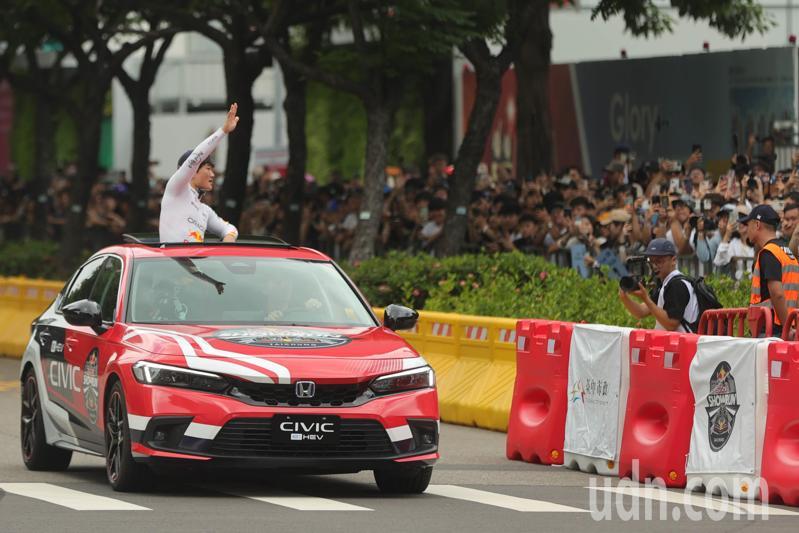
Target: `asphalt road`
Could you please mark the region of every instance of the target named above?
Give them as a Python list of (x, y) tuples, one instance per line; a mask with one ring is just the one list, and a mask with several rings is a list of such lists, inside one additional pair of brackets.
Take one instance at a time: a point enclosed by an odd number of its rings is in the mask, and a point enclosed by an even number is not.
[[(353, 475), (276, 477), (266, 472), (253, 472), (242, 478), (201, 475), (160, 480), (154, 491), (144, 494), (116, 494), (106, 483), (102, 459), (75, 454), (70, 469), (61, 473), (27, 472), (19, 453), (19, 389), (17, 379), (18, 361), (0, 358), (0, 532), (182, 531), (342, 531), (419, 532), (436, 531), (473, 532), (542, 531), (639, 531), (646, 527), (647, 533), (681, 531), (798, 531), (799, 508), (735, 504), (694, 493), (691, 505), (685, 506), (682, 491), (666, 494), (616, 486), (618, 481), (555, 467), (547, 467), (509, 461), (504, 457), (505, 434), (442, 424), (441, 445), (442, 460), (436, 466), (431, 486), (425, 494), (413, 496), (384, 496), (378, 491), (369, 471)], [(604, 488), (608, 490), (589, 489), (590, 484)]]

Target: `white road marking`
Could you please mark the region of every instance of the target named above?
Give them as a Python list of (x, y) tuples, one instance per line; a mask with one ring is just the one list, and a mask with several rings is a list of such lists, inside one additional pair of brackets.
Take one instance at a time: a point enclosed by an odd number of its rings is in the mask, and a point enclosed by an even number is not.
[(309, 496), (302, 496), (286, 491), (274, 490), (270, 490), (268, 495), (263, 495), (251, 494), (239, 492), (234, 495), (289, 508), (302, 511), (372, 511), (372, 509), (325, 498)]
[(691, 493), (686, 494), (681, 491), (668, 490), (643, 486), (594, 487), (588, 486), (587, 489), (595, 490), (671, 503), (681, 505), (690, 505), (697, 508), (702, 508), (714, 511), (725, 511), (735, 515), (750, 514), (758, 515), (795, 516), (799, 513), (779, 508), (740, 501), (726, 500), (720, 498)]
[(544, 501), (523, 498), (452, 485), (430, 485), (425, 493), (498, 507), (523, 512), (556, 512), (587, 513), (587, 510)]
[(0, 489), (8, 493), (36, 499), (75, 510), (84, 511), (99, 511), (122, 510), (126, 511), (139, 510), (152, 510), (150, 509), (111, 498), (78, 491), (46, 483), (0, 483)]

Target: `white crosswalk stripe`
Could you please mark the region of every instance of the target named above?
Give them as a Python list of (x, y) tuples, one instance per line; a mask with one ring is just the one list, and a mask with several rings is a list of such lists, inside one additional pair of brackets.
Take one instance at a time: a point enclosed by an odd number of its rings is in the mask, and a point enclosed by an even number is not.
[(243, 497), (262, 502), (289, 508), (301, 511), (372, 511), (373, 509), (350, 504), (335, 500), (319, 497), (298, 495), (298, 494), (285, 491), (271, 490), (265, 495), (237, 492), (234, 495)]
[(92, 494), (70, 489), (47, 483), (0, 483), (0, 489), (8, 493), (36, 499), (75, 510), (84, 511), (99, 511), (122, 510), (126, 511), (137, 510), (151, 510), (148, 508), (136, 505), (112, 498)]
[(425, 493), (467, 501), (523, 512), (556, 512), (587, 513), (587, 510), (544, 501), (523, 498), (469, 488), (451, 485), (430, 485)]

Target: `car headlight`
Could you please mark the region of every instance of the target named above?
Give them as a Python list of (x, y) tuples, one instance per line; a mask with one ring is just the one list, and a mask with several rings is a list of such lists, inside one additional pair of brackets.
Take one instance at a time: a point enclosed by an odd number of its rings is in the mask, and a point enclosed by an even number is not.
[(133, 373), (137, 380), (142, 383), (154, 385), (170, 386), (212, 392), (223, 392), (229, 385), (228, 381), (216, 374), (144, 361), (133, 364)]
[(424, 388), (435, 387), (435, 374), (432, 368), (428, 366), (422, 367), (384, 376), (379, 377), (373, 380), (369, 387), (377, 394), (384, 394)]

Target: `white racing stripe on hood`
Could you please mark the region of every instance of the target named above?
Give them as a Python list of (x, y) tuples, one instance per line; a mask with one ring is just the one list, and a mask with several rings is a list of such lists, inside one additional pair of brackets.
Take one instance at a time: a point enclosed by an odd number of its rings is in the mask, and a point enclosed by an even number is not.
[(277, 375), (279, 384), (291, 384), (291, 377), (288, 369), (280, 364), (268, 360), (215, 348), (204, 339), (193, 335), (185, 334), (194, 340), (200, 347), (204, 353), (221, 357), (227, 357), (241, 360), (253, 365), (261, 367)]
[[(146, 332), (170, 338), (176, 341), (186, 360), (188, 367), (193, 369), (226, 374), (245, 378), (258, 383), (266, 383), (270, 384), (274, 382), (271, 378), (261, 373), (247, 367), (234, 363), (205, 358), (199, 356), (183, 334), (150, 328), (136, 327), (137, 332)], [(244, 356), (238, 356), (233, 358), (255, 364), (251, 359), (258, 361), (257, 359)], [(188, 334), (190, 338), (198, 338)], [(227, 352), (233, 355), (238, 355), (231, 352)], [(232, 358), (229, 355), (224, 357)]]

